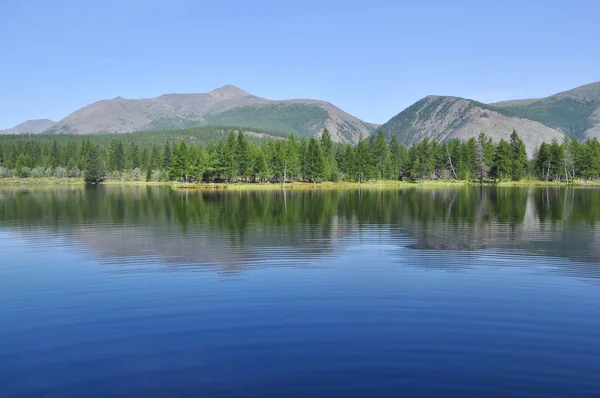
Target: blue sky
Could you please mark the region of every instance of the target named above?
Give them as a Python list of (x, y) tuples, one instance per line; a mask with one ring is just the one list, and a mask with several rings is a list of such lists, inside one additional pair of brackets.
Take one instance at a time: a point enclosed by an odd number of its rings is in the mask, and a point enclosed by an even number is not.
[(276, 1), (186, 0), (52, 1), (4, 0), (2, 4), (2, 21), (0, 28), (0, 128), (8, 128), (27, 119), (46, 118), (57, 120), (94, 101), (120, 96), (131, 98), (151, 97), (166, 93), (206, 92), (226, 84), (233, 84), (253, 94), (273, 99), (310, 98), (326, 100), (369, 122), (383, 122), (427, 94), (457, 95), (488, 102), (505, 99), (545, 96), (580, 85), (600, 80), (600, 60), (598, 20), (600, 5), (599, 1), (411, 1)]

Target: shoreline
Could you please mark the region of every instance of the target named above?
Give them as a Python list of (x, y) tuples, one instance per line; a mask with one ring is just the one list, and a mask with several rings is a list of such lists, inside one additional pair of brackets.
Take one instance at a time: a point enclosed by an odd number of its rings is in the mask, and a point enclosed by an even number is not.
[[(479, 182), (460, 180), (430, 180), (408, 181), (396, 181), (382, 180), (359, 183), (355, 182), (325, 182), (316, 184), (307, 182), (269, 183), (184, 183), (169, 181), (163, 181), (157, 182), (108, 180), (99, 185), (157, 186), (168, 186), (175, 189), (206, 190), (228, 190), (233, 191), (256, 190), (280, 190), (284, 189), (295, 190), (358, 189), (396, 189), (416, 187), (430, 187), (434, 188), (471, 186), (475, 187), (480, 186)], [(25, 188), (39, 188), (60, 186), (65, 187), (69, 186), (73, 187), (85, 185), (83, 178), (16, 178), (0, 178), (0, 187)], [(507, 181), (499, 182), (485, 181), (481, 186), (512, 187), (600, 187), (600, 181), (589, 181), (577, 180), (568, 182), (554, 181), (522, 180), (524, 181)]]

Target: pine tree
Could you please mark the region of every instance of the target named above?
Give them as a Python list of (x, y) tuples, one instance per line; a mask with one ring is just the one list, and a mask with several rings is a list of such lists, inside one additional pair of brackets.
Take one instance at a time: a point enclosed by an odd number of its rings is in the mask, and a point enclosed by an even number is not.
[(59, 167), (61, 164), (61, 151), (59, 145), (57, 141), (53, 141), (52, 146), (51, 153), (50, 158), (51, 156), (51, 167), (54, 168)]
[(322, 148), (319, 142), (313, 137), (311, 137), (308, 143), (306, 172), (308, 180), (311, 182), (319, 182), (323, 180), (325, 165), (325, 160)]
[(323, 177), (324, 179), (332, 181), (339, 179), (339, 171), (335, 157), (334, 144), (329, 130), (326, 127), (321, 134), (320, 145), (321, 146), (324, 158)]
[(488, 178), (489, 173), (493, 160), (493, 144), (491, 138), (487, 138), (485, 134), (481, 132), (478, 137), (477, 142), (477, 156), (476, 160), (477, 164), (477, 177), (480, 183), (482, 183), (484, 179)]
[(203, 148), (201, 143), (196, 147), (191, 146), (190, 151), (189, 162), (190, 160), (189, 169), (189, 174), (190, 178), (196, 181), (201, 181), (203, 178), (205, 170), (205, 157)]
[(521, 180), (524, 176), (527, 169), (527, 156), (526, 149), (524, 143), (515, 130), (514, 129), (510, 137), (511, 159), (511, 176), (513, 181), (517, 181)]
[(390, 155), (391, 159), (392, 171), (391, 179), (397, 180), (401, 178), (402, 168), (403, 170), (405, 159), (405, 151), (404, 147), (400, 144), (398, 139), (396, 135), (393, 135), (390, 142)]
[(389, 179), (390, 177), (389, 173), (385, 173), (390, 170), (389, 169), (391, 165), (390, 151), (382, 131), (379, 131), (376, 138), (373, 143), (372, 150), (372, 154), (374, 162), (377, 172), (377, 177), (384, 179)]
[(96, 184), (102, 181), (104, 177), (104, 173), (102, 167), (98, 146), (91, 146), (88, 151), (87, 168), (85, 169), (84, 178), (85, 182), (89, 184)]
[(300, 168), (301, 164), (300, 160), (299, 147), (298, 143), (295, 138), (294, 134), (292, 133), (287, 141), (286, 146), (287, 168), (287, 174), (291, 180), (297, 179), (300, 173)]
[(173, 156), (169, 170), (169, 178), (172, 180), (177, 180), (181, 182), (187, 182), (188, 178), (188, 148), (185, 140), (182, 140), (176, 150), (174, 151)]
[(266, 157), (262, 149), (263, 148), (256, 148), (254, 155), (252, 171), (254, 176), (255, 182), (259, 182), (268, 181), (270, 176), (270, 173)]
[(355, 151), (352, 145), (348, 144), (344, 148), (342, 160), (340, 167), (343, 174), (344, 180), (350, 181), (356, 178), (357, 173), (356, 168), (356, 164)]
[(251, 167), (251, 159), (249, 151), (249, 146), (248, 142), (243, 133), (241, 129), (238, 132), (236, 147), (236, 156), (235, 160), (237, 164), (238, 168), (238, 174), (241, 179), (245, 180), (249, 175)]
[(359, 183), (363, 182), (369, 178), (369, 174), (371, 163), (371, 154), (368, 143), (363, 139), (362, 132), (359, 137), (359, 141), (355, 150), (356, 165), (354, 168), (356, 172), (357, 176), (356, 178)]
[(146, 173), (146, 182), (150, 182), (152, 179), (152, 171), (151, 164), (149, 163), (147, 164)]
[(155, 144), (152, 148), (150, 155), (149, 162), (150, 168), (153, 170), (159, 169), (161, 166), (161, 158), (157, 147)]
[(512, 149), (509, 143), (502, 138), (496, 147), (494, 154), (493, 161), (493, 165), (491, 169), (491, 174), (494, 179), (506, 180), (511, 176), (512, 168), (511, 149)]
[(165, 170), (169, 170), (170, 166), (171, 166), (172, 156), (171, 146), (170, 145), (168, 141), (165, 145), (164, 152), (163, 150), (162, 168)]

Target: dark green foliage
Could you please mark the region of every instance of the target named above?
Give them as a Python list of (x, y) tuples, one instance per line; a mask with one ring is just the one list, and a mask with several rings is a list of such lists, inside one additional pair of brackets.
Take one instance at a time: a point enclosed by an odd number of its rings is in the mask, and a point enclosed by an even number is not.
[(493, 158), (493, 163), (491, 171), (491, 175), (494, 180), (498, 179), (502, 180), (506, 180), (513, 177), (512, 176), (511, 147), (509, 143), (502, 138), (496, 147), (495, 152)]
[(319, 142), (312, 136), (309, 140), (307, 154), (306, 176), (309, 182), (318, 182), (322, 181), (324, 173), (325, 165), (325, 159), (322, 148)]
[(365, 139), (361, 138), (356, 146), (334, 143), (326, 128), (320, 137), (302, 137), (298, 142), (293, 134), (287, 138), (263, 138), (260, 142), (238, 129), (205, 144), (183, 137), (177, 144), (171, 140), (149, 147), (142, 147), (114, 136), (102, 146), (92, 142), (93, 137), (51, 140), (46, 136), (0, 136), (0, 164), (2, 175), (34, 178), (42, 176), (80, 177), (83, 170), (86, 180), (99, 181), (104, 177), (104, 168), (110, 172), (109, 178), (142, 178), (145, 170), (147, 182), (154, 178), (185, 182), (268, 182), (287, 183), (297, 181), (319, 182), (340, 180), (361, 182), (380, 179), (388, 180), (411, 179), (460, 179), (483, 182), (493, 180), (519, 180), (528, 177), (550, 180), (570, 181), (576, 178), (587, 179), (600, 178), (600, 143), (594, 138), (581, 143), (574, 139), (542, 144), (529, 162), (523, 142), (515, 130), (511, 135), (509, 142), (502, 140), (495, 144), (484, 133), (462, 142), (457, 139), (441, 142), (425, 138), (407, 148), (394, 136), (389, 144), (382, 132)]
[(255, 105), (235, 108), (216, 115), (208, 116), (207, 123), (218, 125), (241, 126), (249, 125), (257, 127), (249, 131), (256, 131), (260, 129), (267, 131), (277, 132), (281, 131), (292, 132), (298, 135), (308, 135), (309, 129), (317, 128), (320, 129), (324, 127), (324, 122), (329, 116), (326, 110), (321, 106), (317, 104), (271, 104), (267, 105)]
[(508, 116), (524, 118), (536, 121), (553, 128), (559, 129), (570, 137), (581, 139), (585, 136), (584, 132), (593, 126), (593, 122), (590, 117), (600, 104), (598, 101), (588, 100), (582, 100), (566, 97), (550, 97), (532, 103), (527, 105), (503, 107), (493, 107), (493, 110)]
[(98, 146), (91, 146), (88, 151), (87, 166), (84, 173), (84, 179), (86, 183), (91, 184), (96, 184), (102, 181), (104, 177), (104, 174), (100, 157), (99, 150)]

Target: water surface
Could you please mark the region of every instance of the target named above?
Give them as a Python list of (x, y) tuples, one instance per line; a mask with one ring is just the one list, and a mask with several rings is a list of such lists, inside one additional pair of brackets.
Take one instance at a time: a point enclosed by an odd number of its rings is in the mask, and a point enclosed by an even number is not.
[(0, 395), (11, 397), (201, 396), (228, 397), (299, 396), (357, 397), (440, 396), (473, 397), (591, 397), (600, 395), (600, 190), (564, 188), (489, 188), (407, 189), (399, 191), (206, 192), (178, 191), (163, 187), (114, 187), (74, 188), (22, 191), (0, 189)]

